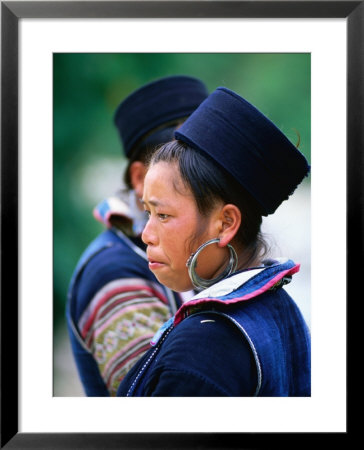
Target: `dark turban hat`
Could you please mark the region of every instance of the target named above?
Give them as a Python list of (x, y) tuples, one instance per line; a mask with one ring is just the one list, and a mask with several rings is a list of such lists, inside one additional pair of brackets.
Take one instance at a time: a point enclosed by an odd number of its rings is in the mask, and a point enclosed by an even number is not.
[(175, 132), (175, 138), (206, 154), (222, 167), (238, 181), (243, 188), (251, 194), (260, 205), (264, 216), (273, 213), (281, 203), (290, 196), (309, 171), (309, 166), (305, 158), (302, 154), (272, 122), (252, 105), (234, 92), (224, 87), (218, 87)]
[(143, 86), (132, 93), (121, 102), (116, 111), (114, 117), (115, 124), (118, 129), (126, 156), (130, 157), (133, 152), (143, 139), (147, 137), (150, 145), (167, 142), (173, 138), (173, 132), (179, 119), (184, 119), (190, 115), (208, 95), (207, 89), (203, 82), (193, 77), (180, 75), (162, 78)]

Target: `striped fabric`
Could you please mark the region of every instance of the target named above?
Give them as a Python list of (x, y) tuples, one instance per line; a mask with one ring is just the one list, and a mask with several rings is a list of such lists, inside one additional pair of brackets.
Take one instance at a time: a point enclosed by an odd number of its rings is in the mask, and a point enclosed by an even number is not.
[(150, 342), (153, 336), (162, 324), (170, 318), (167, 298), (158, 284), (142, 279), (117, 279), (103, 286), (101, 290), (97, 292), (80, 318), (78, 324), (79, 331), (89, 352), (93, 355), (99, 367), (100, 372), (111, 395), (114, 396), (121, 381), (135, 363), (150, 347)]

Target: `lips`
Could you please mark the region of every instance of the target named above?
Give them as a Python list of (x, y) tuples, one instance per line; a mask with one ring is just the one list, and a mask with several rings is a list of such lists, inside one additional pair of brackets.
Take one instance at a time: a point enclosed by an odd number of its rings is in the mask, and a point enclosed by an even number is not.
[(148, 256), (148, 263), (150, 270), (157, 270), (157, 269), (162, 267), (166, 264), (153, 258)]

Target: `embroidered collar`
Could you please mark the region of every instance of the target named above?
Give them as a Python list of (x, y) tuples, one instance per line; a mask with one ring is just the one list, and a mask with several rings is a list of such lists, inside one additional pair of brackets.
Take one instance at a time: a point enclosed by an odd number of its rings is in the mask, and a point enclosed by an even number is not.
[(108, 228), (115, 226), (112, 219), (121, 219), (122, 225), (119, 225), (122, 231), (128, 236), (136, 237), (141, 235), (147, 221), (147, 217), (144, 211), (141, 211), (137, 206), (137, 199), (134, 191), (119, 190), (120, 191), (99, 203), (94, 209), (93, 212), (94, 217)]
[(175, 315), (174, 324), (176, 325), (191, 313), (192, 309), (194, 309), (210, 302), (215, 302), (227, 305), (251, 299), (271, 289), (277, 288), (290, 282), (293, 274), (299, 271), (300, 265), (293, 262), (292, 260), (280, 258), (269, 262), (261, 267), (238, 272), (194, 296), (191, 300), (182, 305)]
[(151, 341), (151, 345), (156, 345), (163, 333), (172, 325), (176, 326), (185, 318), (209, 304), (217, 304), (228, 305), (252, 299), (269, 290), (278, 288), (290, 282), (293, 274), (297, 273), (300, 269), (300, 265), (295, 263), (291, 260), (284, 258), (280, 258), (275, 260), (270, 260), (260, 267), (246, 270), (236, 273), (197, 294), (181, 306), (175, 315), (160, 328)]

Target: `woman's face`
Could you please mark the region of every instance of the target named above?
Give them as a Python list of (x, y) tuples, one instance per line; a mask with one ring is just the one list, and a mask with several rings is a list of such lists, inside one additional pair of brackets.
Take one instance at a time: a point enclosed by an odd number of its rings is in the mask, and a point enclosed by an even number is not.
[[(203, 218), (199, 212), (191, 190), (185, 186), (179, 174), (178, 168), (175, 163), (158, 162), (150, 167), (145, 178), (143, 201), (145, 209), (148, 213), (149, 219), (142, 235), (142, 239), (147, 246), (147, 253), (150, 269), (161, 283), (175, 291), (186, 291), (192, 289), (192, 284), (188, 274), (186, 263), (190, 255), (203, 243), (210, 239), (218, 237), (220, 223), (219, 214), (222, 205), (217, 205), (207, 218)], [(198, 260), (198, 274), (205, 278), (212, 278), (224, 262), (226, 258), (226, 249), (218, 248), (215, 243), (204, 250)]]

